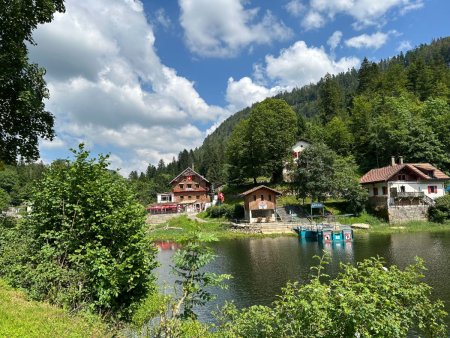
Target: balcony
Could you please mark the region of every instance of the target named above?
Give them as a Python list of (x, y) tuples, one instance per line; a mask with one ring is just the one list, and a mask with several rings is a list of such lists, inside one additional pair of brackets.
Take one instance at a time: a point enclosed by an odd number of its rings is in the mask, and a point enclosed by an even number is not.
[(424, 192), (398, 192), (390, 194), (392, 197), (401, 198), (422, 198), (425, 196)]

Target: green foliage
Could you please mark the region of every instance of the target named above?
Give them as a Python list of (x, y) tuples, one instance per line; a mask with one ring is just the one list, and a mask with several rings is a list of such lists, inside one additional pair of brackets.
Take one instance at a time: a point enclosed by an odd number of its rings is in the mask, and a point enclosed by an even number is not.
[(18, 156), (28, 159), (35, 159), (39, 156), (38, 145), (38, 138), (52, 139), (54, 135), (53, 126), (53, 115), (45, 110), (45, 106), (43, 100), (49, 97), (44, 78), (45, 70), (37, 65), (29, 63), (27, 53), (28, 52), (26, 42), (33, 44), (32, 31), (40, 24), (51, 22), (54, 12), (64, 12), (63, 0), (19, 1), (4, 1), (0, 2), (0, 121), (0, 161), (7, 163), (15, 163)]
[(411, 329), (426, 336), (439, 337), (446, 337), (447, 333), (444, 319), (446, 315), (442, 301), (431, 301), (431, 287), (421, 281), (425, 269), (422, 262), (419, 258), (416, 263), (401, 270), (395, 266), (387, 267), (381, 258), (371, 258), (358, 263), (355, 267), (350, 264), (341, 264), (341, 273), (334, 279), (326, 283), (321, 272), (327, 260), (322, 261), (316, 269), (316, 274), (309, 283), (302, 285), (297, 282), (287, 284), (279, 298), (273, 303), (272, 307), (255, 306), (239, 311), (233, 306), (227, 305), (219, 317), (220, 323), (219, 328), (220, 336), (231, 337), (405, 337)]
[[(224, 274), (220, 275), (213, 273), (204, 271), (204, 267), (213, 260), (215, 256), (212, 250), (206, 243), (217, 241), (217, 238), (209, 234), (205, 234), (198, 231), (194, 231), (182, 243), (183, 247), (174, 254), (173, 259), (174, 265), (173, 269), (179, 279), (175, 282), (180, 285), (182, 290), (181, 298), (176, 303), (173, 311), (175, 316), (179, 316), (182, 318), (187, 318), (196, 319), (197, 316), (193, 310), (194, 306), (201, 306), (214, 299), (215, 297), (212, 293), (207, 290), (207, 287), (214, 286), (225, 288), (226, 284), (221, 283), (232, 276)], [(181, 313), (181, 305), (183, 308)]]
[[(100, 313), (127, 317), (135, 303), (143, 297), (152, 286), (151, 270), (155, 267), (155, 251), (145, 237), (144, 228), (145, 210), (137, 203), (125, 180), (116, 173), (108, 170), (107, 157), (99, 156), (98, 160), (89, 158), (89, 153), (80, 145), (79, 151), (74, 151), (75, 161), (65, 161), (65, 165), (58, 164), (50, 168), (43, 180), (39, 182), (32, 198), (33, 210), (30, 217), (13, 229), (8, 229), (4, 235), (11, 243), (4, 242), (1, 250), (0, 261), (2, 272), (12, 284), (26, 288), (34, 298), (48, 300), (72, 309), (89, 308)], [(15, 249), (17, 253), (17, 262), (13, 261), (12, 253)]]
[(224, 217), (228, 219), (240, 219), (244, 217), (244, 209), (242, 205), (238, 204), (232, 205), (227, 204), (223, 204), (219, 206), (213, 206), (207, 209), (206, 212), (207, 216), (213, 218), (219, 218)]
[(0, 213), (8, 208), (9, 204), (10, 206), (11, 199), (9, 195), (6, 191), (1, 188), (0, 189)]
[(208, 337), (213, 335), (208, 330), (208, 326), (197, 321), (193, 306), (202, 306), (216, 297), (210, 291), (210, 287), (226, 288), (226, 284), (222, 284), (224, 280), (232, 277), (224, 274), (220, 275), (205, 271), (205, 267), (216, 257), (208, 244), (218, 240), (213, 235), (200, 232), (198, 229), (189, 233), (181, 242), (183, 247), (175, 253), (172, 259), (174, 263), (173, 271), (178, 278), (175, 283), (179, 286), (175, 295), (165, 296), (154, 294), (149, 295), (140, 305), (133, 318), (134, 325), (138, 327), (142, 336), (151, 337)]
[(324, 144), (317, 144), (309, 147), (303, 151), (299, 159), (297, 172), (294, 185), (299, 198), (304, 198), (311, 196), (312, 200), (324, 201), (329, 193), (333, 188), (333, 177), (334, 171), (333, 166), (337, 155)]
[(297, 118), (295, 113), (285, 101), (277, 99), (267, 99), (253, 106), (248, 119), (238, 124), (233, 132), (227, 145), (227, 156), (230, 167), (230, 176), (233, 178), (253, 178), (256, 183), (257, 176), (271, 176), (273, 181), (279, 181), (281, 177), (283, 165), (283, 161), (286, 160), (290, 152), (290, 148), (295, 144), (297, 132)]
[(435, 200), (435, 205), (429, 208), (429, 217), (430, 221), (435, 222), (442, 223), (446, 221), (446, 220), (450, 220), (450, 196), (448, 193), (447, 195), (440, 197)]

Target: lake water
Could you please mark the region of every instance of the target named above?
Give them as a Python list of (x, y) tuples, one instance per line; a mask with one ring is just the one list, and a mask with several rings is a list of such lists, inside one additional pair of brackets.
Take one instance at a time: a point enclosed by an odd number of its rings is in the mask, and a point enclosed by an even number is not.
[[(274, 300), (288, 281), (297, 281), (304, 282), (309, 279), (310, 267), (318, 262), (311, 257), (315, 255), (321, 255), (323, 249), (331, 253), (332, 261), (324, 271), (334, 277), (338, 271), (339, 261), (354, 263), (373, 256), (379, 256), (384, 258), (389, 266), (394, 264), (402, 268), (414, 262), (414, 256), (423, 257), (427, 268), (425, 281), (433, 287), (433, 295), (444, 301), (446, 305), (446, 311), (450, 313), (450, 232), (446, 233), (424, 233), (378, 234), (356, 234), (353, 243), (337, 243), (320, 245), (316, 242), (304, 242), (295, 237), (224, 240), (213, 245), (218, 258), (208, 266), (208, 270), (218, 273), (224, 273), (233, 275), (233, 279), (227, 282), (229, 286), (228, 290), (214, 289), (217, 299), (196, 311), (201, 320), (212, 320), (211, 312), (215, 310), (227, 300), (233, 300), (238, 307), (244, 307), (257, 304), (268, 305)], [(169, 285), (173, 285), (174, 277), (170, 272), (171, 257), (176, 249), (174, 245), (167, 247), (160, 251), (158, 257), (161, 265), (157, 270), (158, 279), (162, 285), (165, 281)], [(449, 317), (446, 322), (450, 324)]]

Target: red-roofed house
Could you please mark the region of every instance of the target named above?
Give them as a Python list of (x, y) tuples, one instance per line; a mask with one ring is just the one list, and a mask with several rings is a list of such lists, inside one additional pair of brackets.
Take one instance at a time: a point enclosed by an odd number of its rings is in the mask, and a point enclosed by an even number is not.
[[(374, 207), (378, 209), (384, 208), (388, 210), (389, 219), (391, 220), (389, 209), (410, 206), (424, 206), (424, 210), (434, 203), (435, 198), (445, 195), (445, 183), (450, 177), (429, 163), (403, 163), (403, 159), (401, 156), (398, 164), (393, 156), (390, 166), (370, 170), (360, 179), (360, 183), (368, 190), (369, 196), (369, 203)], [(419, 218), (425, 218), (425, 215)], [(410, 210), (412, 214), (415, 214)]]

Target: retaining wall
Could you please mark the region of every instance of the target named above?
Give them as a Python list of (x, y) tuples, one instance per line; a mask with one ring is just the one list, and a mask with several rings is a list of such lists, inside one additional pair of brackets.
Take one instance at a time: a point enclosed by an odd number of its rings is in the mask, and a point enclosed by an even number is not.
[(428, 210), (429, 206), (425, 205), (413, 205), (411, 206), (395, 206), (389, 207), (388, 212), (389, 223), (402, 223), (412, 221), (428, 221)]

